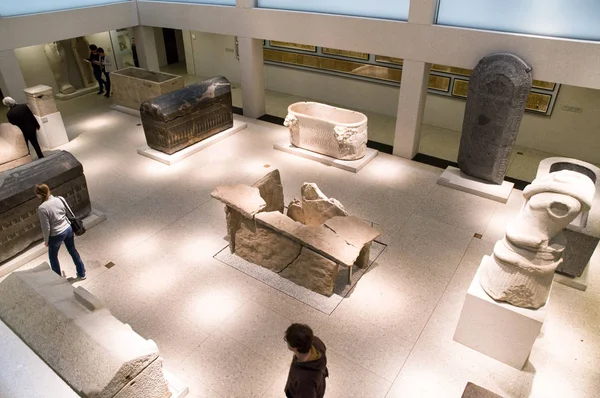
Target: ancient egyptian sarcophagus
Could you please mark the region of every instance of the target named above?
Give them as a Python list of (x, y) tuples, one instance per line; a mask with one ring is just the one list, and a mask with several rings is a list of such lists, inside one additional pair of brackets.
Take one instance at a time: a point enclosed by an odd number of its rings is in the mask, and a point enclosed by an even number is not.
[(7, 260), (25, 249), (33, 243), (42, 239), (42, 233), (37, 212), (37, 208), (41, 202), (33, 193), (34, 185), (44, 183), (49, 186), (54, 196), (63, 196), (77, 217), (85, 217), (92, 211), (85, 177), (82, 165), (70, 152), (61, 151), (30, 163), (0, 173), (0, 262)]
[(200, 83), (189, 86), (142, 103), (140, 110), (143, 126), (148, 146), (154, 149), (168, 154), (172, 154), (227, 129), (233, 127), (232, 99), (230, 82), (225, 77), (214, 77)]

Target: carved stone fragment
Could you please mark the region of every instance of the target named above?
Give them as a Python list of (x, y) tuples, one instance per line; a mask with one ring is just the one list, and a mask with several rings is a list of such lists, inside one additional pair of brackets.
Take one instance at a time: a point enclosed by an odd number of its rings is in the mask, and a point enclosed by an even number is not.
[(5, 260), (19, 253), (33, 243), (42, 239), (42, 233), (37, 212), (37, 208), (41, 202), (33, 193), (33, 185), (44, 183), (48, 185), (54, 195), (64, 197), (77, 217), (83, 218), (91, 212), (91, 206), (86, 181), (81, 163), (71, 154), (65, 151), (60, 151), (35, 161), (0, 173), (0, 262)]
[(258, 227), (252, 230), (243, 224), (236, 234), (235, 239), (235, 253), (249, 262), (260, 265), (275, 272), (279, 273), (297, 258), (300, 253), (301, 245), (281, 235), (262, 227)]
[(117, 105), (136, 110), (139, 110), (141, 105), (144, 101), (153, 99), (167, 93), (184, 88), (184, 82), (183, 77), (171, 74), (132, 67), (129, 67), (110, 73), (113, 95), (113, 101)]
[(141, 104), (140, 112), (148, 146), (159, 151), (169, 154), (174, 153), (223, 131), (233, 127), (232, 99), (230, 82), (225, 77), (215, 77), (145, 101)]
[(516, 55), (503, 53), (484, 57), (475, 68), (470, 79), (464, 120), (458, 158), (458, 164), (461, 171), (470, 176), (497, 184), (502, 184), (507, 170), (508, 160), (519, 130), (532, 83), (531, 67)]
[(24, 89), (27, 99), (27, 103), (33, 114), (40, 117), (46, 116), (58, 112), (54, 98), (52, 86), (38, 85)]
[(508, 302), (516, 306), (528, 308), (539, 308), (546, 303), (556, 268), (561, 264), (564, 250), (567, 243), (562, 230), (583, 211), (588, 211), (592, 203), (595, 191), (594, 183), (584, 175), (570, 170), (563, 170), (551, 173), (533, 181), (522, 193), (527, 201), (516, 219), (508, 225), (505, 237), (496, 243), (493, 255), (482, 266), (480, 280), (481, 286), (495, 300)]
[(69, 80), (65, 49), (61, 41), (45, 44), (45, 53), (57, 84), (60, 92), (66, 94), (74, 93), (76, 90), (70, 82)]
[(297, 259), (281, 272), (280, 276), (308, 289), (326, 296), (332, 296), (334, 288), (339, 266), (338, 264), (307, 248), (303, 247), (301, 252)]
[(0, 126), (0, 172), (31, 162), (31, 157), (29, 154), (28, 148), (21, 131), (18, 127), (8, 123), (2, 123)]
[(323, 194), (316, 184), (312, 183), (304, 183), (301, 189), (302, 201), (302, 208), (304, 216), (304, 224), (311, 226), (321, 225), (331, 218), (338, 216), (344, 216), (348, 215), (342, 204), (337, 200), (333, 198), (329, 198)]
[(270, 211), (278, 211), (283, 213), (284, 209), (284, 195), (279, 170), (276, 169), (263, 177), (263, 178), (252, 185), (254, 187), (258, 188), (261, 196), (267, 205), (263, 211), (269, 212)]

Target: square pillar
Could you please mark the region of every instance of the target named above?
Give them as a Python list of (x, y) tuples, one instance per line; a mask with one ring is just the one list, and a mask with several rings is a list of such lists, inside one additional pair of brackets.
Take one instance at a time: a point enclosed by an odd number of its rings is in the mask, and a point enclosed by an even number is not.
[(400, 157), (411, 159), (417, 154), (419, 148), (422, 123), (431, 65), (420, 61), (404, 60), (403, 65), (399, 100), (396, 125), (394, 139), (393, 154)]
[(137, 26), (133, 28), (139, 62), (141, 68), (143, 68), (155, 71), (160, 71), (156, 44), (154, 30), (152, 27), (144, 26)]
[(0, 51), (0, 87), (4, 96), (9, 96), (15, 99), (19, 103), (25, 103), (27, 99), (24, 92), (26, 85), (23, 75), (14, 50), (7, 50), (5, 51)]
[(189, 30), (183, 30), (182, 33), (183, 37), (184, 47), (186, 62), (186, 70), (188, 75), (196, 75), (194, 54), (192, 32)]
[(257, 118), (264, 115), (266, 111), (265, 97), (264, 78), (263, 40), (239, 37), (238, 42), (239, 54), (241, 70), (241, 83), (242, 91), (243, 115), (252, 118)]

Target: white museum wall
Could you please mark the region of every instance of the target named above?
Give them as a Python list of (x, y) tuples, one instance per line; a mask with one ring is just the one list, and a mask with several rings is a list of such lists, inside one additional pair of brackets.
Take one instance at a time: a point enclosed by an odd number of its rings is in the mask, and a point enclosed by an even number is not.
[(40, 45), (38, 45), (15, 49), (15, 53), (18, 61), (27, 87), (38, 85), (46, 85), (52, 87), (55, 94), (58, 92), (58, 87), (44, 51), (45, 44)]
[(217, 76), (223, 76), (230, 80), (231, 83), (239, 84), (241, 81), (241, 71), (239, 62), (236, 57), (235, 50), (235, 37), (194, 31), (192, 33), (192, 46), (196, 75), (208, 77)]
[(153, 27), (155, 39), (159, 66), (162, 67), (168, 64), (167, 60), (165, 44), (164, 39), (163, 28)]

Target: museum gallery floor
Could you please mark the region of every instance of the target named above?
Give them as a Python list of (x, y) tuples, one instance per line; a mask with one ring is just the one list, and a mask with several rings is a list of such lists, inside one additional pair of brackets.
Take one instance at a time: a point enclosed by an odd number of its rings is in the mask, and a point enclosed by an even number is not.
[[(506, 205), (435, 184), (443, 170), (381, 153), (357, 175), (273, 149), (273, 144), (287, 139), (289, 133), (285, 127), (247, 119), (248, 128), (171, 167), (138, 155), (135, 150), (146, 143), (139, 118), (109, 110), (108, 103), (91, 95), (77, 100), (82, 108), (64, 119), (72, 141), (60, 148), (72, 152), (84, 166), (93, 205), (109, 218), (77, 239), (77, 245), (89, 271), (82, 285), (103, 300), (118, 319), (129, 324), (142, 336), (156, 341), (168, 369), (188, 385), (191, 397), (281, 397), (291, 356), (281, 336), (291, 322), (308, 322), (328, 346), (330, 376), (326, 397), (460, 397), (468, 381), (506, 397), (595, 397), (600, 389), (600, 255), (593, 256), (588, 290), (583, 292), (555, 283), (552, 289), (546, 321), (523, 372), (452, 341), (465, 295), (483, 255), (492, 253), (494, 243), (503, 236), (508, 219), (517, 214), (524, 200), (520, 191), (515, 190)], [(380, 239), (388, 246), (352, 291), (329, 316), (310, 307), (213, 258), (227, 244), (223, 205), (209, 196), (217, 185), (251, 184), (276, 167), (281, 172), (286, 204), (298, 194), (303, 182), (316, 182), (326, 195), (342, 201), (349, 213), (370, 221), (384, 233)], [(60, 254), (67, 276), (74, 276), (74, 268), (64, 248)], [(43, 255), (23, 268), (32, 267), (47, 259)]]

